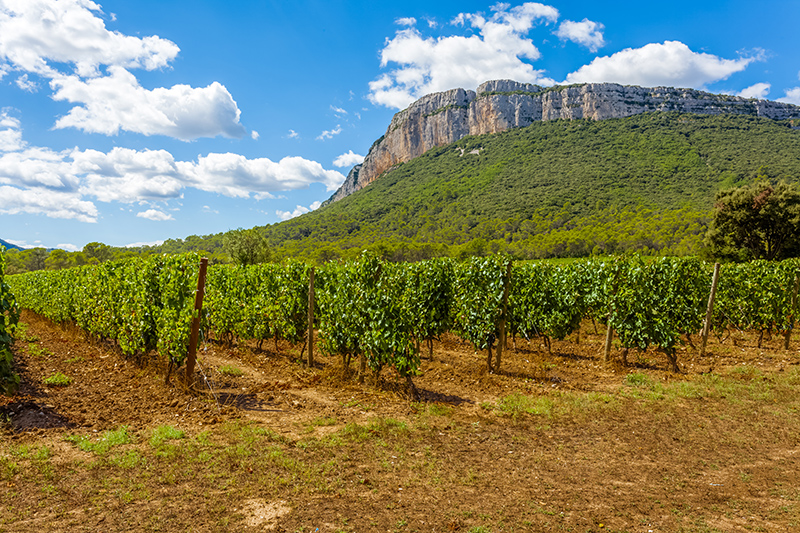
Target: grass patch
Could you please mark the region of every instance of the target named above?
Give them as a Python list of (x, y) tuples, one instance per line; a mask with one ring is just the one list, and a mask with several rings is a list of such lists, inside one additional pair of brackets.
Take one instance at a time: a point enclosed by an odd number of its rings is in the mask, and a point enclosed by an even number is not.
[(132, 442), (132, 438), (128, 431), (128, 426), (120, 426), (118, 429), (104, 432), (98, 440), (94, 441), (88, 436), (66, 436), (65, 440), (76, 446), (80, 449), (87, 452), (92, 452), (98, 455), (104, 455), (112, 448)]
[(43, 384), (50, 386), (66, 386), (70, 385), (72, 381), (71, 378), (60, 372), (57, 372), (43, 379)]
[(48, 357), (53, 354), (47, 349), (42, 347), (34, 342), (30, 342), (28, 345), (28, 353), (36, 357)]
[(149, 441), (150, 445), (154, 448), (160, 448), (167, 440), (177, 440), (185, 438), (185, 432), (169, 425), (162, 425), (153, 430), (153, 433)]
[(218, 371), (222, 374), (235, 377), (243, 376), (243, 371), (237, 367), (230, 365), (224, 365), (219, 367)]

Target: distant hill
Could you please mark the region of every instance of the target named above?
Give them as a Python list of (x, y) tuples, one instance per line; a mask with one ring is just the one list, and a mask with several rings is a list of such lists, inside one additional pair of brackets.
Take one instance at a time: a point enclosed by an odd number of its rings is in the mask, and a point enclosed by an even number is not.
[[(522, 257), (576, 256), (632, 250), (678, 254), (699, 252), (717, 191), (753, 181), (759, 173), (771, 179), (800, 180), (800, 121), (771, 119), (746, 115), (704, 115), (673, 112), (649, 112), (625, 118), (601, 120), (561, 120), (542, 122), (496, 134), (468, 136), (454, 143), (429, 149), (426, 153), (394, 168), (366, 187), (317, 210), (288, 221), (262, 227), (277, 256), (323, 259), (354, 255), (362, 248), (371, 248), (391, 259), (414, 259), (446, 254), (458, 256), (502, 251)], [(170, 241), (153, 251), (181, 251), (188, 247), (213, 251), (220, 248), (223, 234)]]
[(21, 247), (10, 243), (2, 239), (0, 239), (0, 246), (4, 247), (8, 250), (13, 249), (22, 250), (25, 249)]

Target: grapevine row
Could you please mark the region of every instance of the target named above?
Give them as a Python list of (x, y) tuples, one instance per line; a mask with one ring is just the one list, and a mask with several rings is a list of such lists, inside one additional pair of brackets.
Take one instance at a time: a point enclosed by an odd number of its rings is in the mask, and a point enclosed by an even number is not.
[[(321, 348), (329, 354), (340, 356), (345, 367), (357, 358), (361, 377), (368, 367), (376, 372), (389, 365), (409, 379), (417, 371), (424, 343), (431, 352), (433, 340), (449, 330), (472, 344), (476, 350), (487, 350), (489, 369), (500, 369), (499, 349), (493, 366), (492, 350), (503, 342), (505, 337), (540, 338), (549, 349), (551, 339), (562, 339), (578, 330), (585, 317), (616, 331), (622, 350), (656, 348), (666, 353), (672, 367), (677, 370), (676, 346), (701, 330), (711, 281), (711, 266), (693, 258), (663, 258), (647, 261), (639, 256), (584, 260), (561, 266), (544, 263), (510, 263), (506, 257), (494, 256), (457, 262), (446, 258), (407, 264), (389, 263), (365, 254), (355, 262), (325, 265), (317, 270), (315, 328), (319, 330)], [(185, 357), (192, 318), (198, 256), (192, 254), (123, 261), (60, 271), (37, 271), (7, 278), (21, 305), (57, 322), (72, 321), (94, 336), (116, 340), (124, 354), (145, 354), (153, 350), (179, 365)], [(202, 322), (204, 333), (226, 343), (243, 340), (301, 343), (307, 334), (309, 266), (299, 262), (245, 266), (216, 265), (209, 269)], [(712, 323), (716, 334), (723, 338), (729, 330), (755, 330), (765, 334), (791, 330), (796, 310), (791, 291), (799, 266), (795, 259), (780, 263), (758, 262), (723, 266)]]

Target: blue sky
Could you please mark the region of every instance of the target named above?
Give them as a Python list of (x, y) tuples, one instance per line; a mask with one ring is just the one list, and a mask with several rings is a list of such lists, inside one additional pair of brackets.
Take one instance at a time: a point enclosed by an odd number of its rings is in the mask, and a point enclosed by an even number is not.
[(590, 81), (652, 86), (668, 85), (800, 103), (799, 2), (794, 0), (691, 2), (676, 0), (667, 3), (574, 1), (542, 3), (501, 3), (471, 1), (405, 2), (158, 0), (0, 0), (0, 238), (22, 245), (79, 249), (93, 240), (120, 246), (263, 225), (311, 210), (327, 199), (385, 130), (393, 114), (424, 94), (459, 87), (474, 89), (485, 80), (507, 78), (544, 85)]

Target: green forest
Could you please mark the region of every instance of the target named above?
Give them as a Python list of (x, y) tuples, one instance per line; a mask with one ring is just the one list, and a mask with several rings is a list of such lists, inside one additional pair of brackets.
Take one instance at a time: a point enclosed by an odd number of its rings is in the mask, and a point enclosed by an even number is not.
[[(267, 241), (271, 259), (297, 258), (322, 263), (336, 258), (354, 258), (363, 250), (371, 250), (387, 260), (418, 260), (442, 256), (461, 258), (503, 252), (517, 258), (579, 257), (633, 251), (653, 255), (702, 255), (716, 192), (761, 180), (798, 182), (800, 177), (800, 121), (778, 121), (750, 116), (685, 114), (656, 112), (620, 119), (543, 122), (493, 135), (469, 136), (451, 145), (437, 148), (384, 174), (371, 185), (339, 201), (288, 221), (255, 228)], [(139, 249), (105, 248), (109, 258), (160, 253), (202, 252), (218, 263), (230, 260), (224, 249), (224, 233), (167, 240), (162, 246)], [(9, 272), (68, 266), (105, 260), (97, 255), (98, 242), (91, 251), (58, 254), (30, 251), (10, 251), (7, 255)]]

